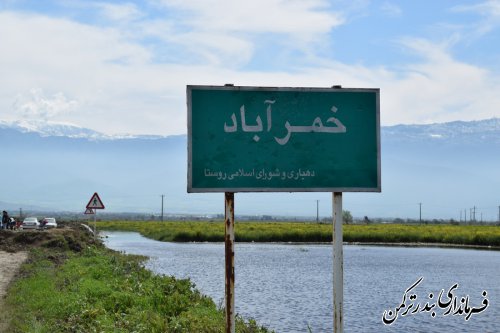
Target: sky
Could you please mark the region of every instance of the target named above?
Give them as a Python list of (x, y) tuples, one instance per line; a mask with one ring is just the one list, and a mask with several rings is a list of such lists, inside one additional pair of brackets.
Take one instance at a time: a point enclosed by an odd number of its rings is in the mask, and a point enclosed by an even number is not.
[(478, 1), (456, 1), (282, 0), (254, 0), (250, 1), (200, 0), (91, 1), (86, 0), (1, 0), (0, 5), (0, 121), (41, 121), (67, 123), (96, 130), (108, 134), (144, 134), (165, 135), (186, 134), (187, 127), (186, 84), (223, 85), (227, 83), (245, 86), (324, 87), (341, 84), (345, 88), (381, 88), (381, 124), (385, 126), (399, 124), (422, 124), (460, 120), (479, 120), (500, 116), (500, 0)]

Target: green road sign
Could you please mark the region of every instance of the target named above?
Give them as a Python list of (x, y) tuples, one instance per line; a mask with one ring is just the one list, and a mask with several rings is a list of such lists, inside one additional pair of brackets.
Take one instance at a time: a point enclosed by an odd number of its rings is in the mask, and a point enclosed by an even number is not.
[(187, 86), (188, 122), (188, 192), (381, 192), (380, 157), (379, 89), (293, 88), (275, 88), (228, 86)]

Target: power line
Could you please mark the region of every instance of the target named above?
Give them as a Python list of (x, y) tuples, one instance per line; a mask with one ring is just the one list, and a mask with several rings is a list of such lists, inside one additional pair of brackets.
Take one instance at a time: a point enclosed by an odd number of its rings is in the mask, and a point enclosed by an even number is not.
[(162, 199), (161, 204), (161, 222), (163, 222), (164, 214), (164, 199), (165, 195), (163, 193), (161, 196)]
[(422, 203), (419, 203), (419, 221), (421, 224), (422, 220)]
[(319, 200), (316, 200), (317, 211), (316, 222), (319, 223)]

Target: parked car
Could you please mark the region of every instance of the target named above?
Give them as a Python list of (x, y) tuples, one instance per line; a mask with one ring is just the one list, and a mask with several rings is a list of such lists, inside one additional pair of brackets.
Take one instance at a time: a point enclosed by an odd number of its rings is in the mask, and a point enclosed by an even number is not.
[(48, 228), (46, 229), (53, 228), (57, 228), (56, 218), (44, 218), (41, 223), (41, 227), (44, 228)]
[(40, 224), (37, 218), (35, 217), (28, 217), (24, 219), (22, 225), (22, 229), (38, 229), (40, 225)]

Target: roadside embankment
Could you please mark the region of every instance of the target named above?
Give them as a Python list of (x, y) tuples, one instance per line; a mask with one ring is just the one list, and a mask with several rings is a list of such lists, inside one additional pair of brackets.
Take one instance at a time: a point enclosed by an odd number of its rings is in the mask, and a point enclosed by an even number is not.
[[(100, 241), (95, 242), (91, 234), (79, 226), (75, 226), (47, 231), (23, 232), (6, 236), (3, 244), (15, 252), (24, 246), (28, 252), (28, 259), (21, 267), (14, 281), (10, 284), (5, 302), (6, 306), (5, 312), (11, 321), (5, 332), (219, 332), (223, 332), (225, 323), (224, 314), (211, 299), (198, 292), (189, 280), (178, 280), (172, 277), (156, 275), (142, 267), (143, 257), (125, 255), (105, 248)], [(268, 332), (265, 328), (259, 327), (253, 320), (247, 321), (237, 318), (237, 332)], [(21, 246), (16, 240), (24, 240)]]

